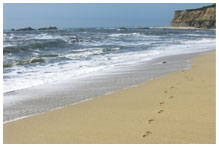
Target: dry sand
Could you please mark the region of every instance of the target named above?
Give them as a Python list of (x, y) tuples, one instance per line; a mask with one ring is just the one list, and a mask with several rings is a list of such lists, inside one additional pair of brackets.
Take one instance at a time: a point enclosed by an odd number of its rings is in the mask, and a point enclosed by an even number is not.
[(120, 90), (111, 94), (98, 97), (92, 100), (50, 112), (38, 115), (4, 124), (3, 139), (4, 143), (157, 143), (161, 144), (168, 143), (216, 143), (216, 60), (215, 51), (198, 57), (192, 60), (195, 64), (188, 70), (183, 70), (169, 74), (160, 78), (147, 82), (136, 87)]

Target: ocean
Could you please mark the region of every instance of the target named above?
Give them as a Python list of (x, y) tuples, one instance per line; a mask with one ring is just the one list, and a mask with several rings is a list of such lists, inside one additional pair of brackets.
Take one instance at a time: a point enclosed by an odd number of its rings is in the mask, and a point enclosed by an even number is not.
[(215, 31), (203, 30), (188, 30), (152, 29), (130, 28), (81, 28), (77, 29), (66, 29), (50, 31), (4, 31), (3, 64), (3, 84), (4, 86), (3, 93), (31, 87), (49, 83), (70, 78), (76, 78), (82, 75), (88, 74), (109, 68), (114, 68), (112, 67), (118, 64), (130, 64), (172, 54), (177, 54), (207, 50), (215, 46)]
[[(4, 104), (4, 121), (8, 121), (27, 116), (48, 111), (57, 108), (85, 100), (92, 97), (119, 89), (138, 84), (143, 78), (136, 82), (132, 82), (137, 78), (130, 78), (130, 74), (126, 76), (127, 68), (134, 69), (143, 63), (152, 63), (151, 61), (156, 59), (174, 55), (182, 55), (205, 52), (216, 49), (216, 30), (193, 30), (149, 28), (70, 28), (72, 29), (20, 31), (13, 31), (5, 30), (3, 33), (3, 82)], [(60, 95), (55, 98), (49, 94), (46, 85), (50, 85), (64, 81), (71, 81), (65, 90), (65, 86), (57, 87), (56, 85), (56, 89), (62, 89)], [(106, 75), (113, 71), (113, 75), (123, 73), (112, 82), (97, 84), (103, 79), (94, 80), (93, 75), (99, 78), (104, 74)], [(78, 81), (82, 82), (83, 77), (90, 77), (83, 81), (83, 84), (89, 83), (89, 80), (93, 79), (89, 87), (78, 85)], [(38, 93), (32, 94), (43, 85), (47, 92), (39, 90)], [(69, 93), (73, 91), (75, 86), (75, 97), (69, 97)], [(151, 69), (151, 78), (155, 77), (155, 69)], [(168, 72), (176, 69), (170, 66)], [(174, 67), (181, 64), (177, 62), (174, 62)], [(137, 74), (142, 71), (136, 70), (132, 70)], [(40, 102), (33, 102), (40, 97)], [(131, 80), (132, 84), (125, 82), (121, 82)], [(18, 106), (25, 102), (19, 110)], [(64, 97), (64, 93), (68, 93), (68, 96)], [(122, 70), (123, 68), (118, 69), (118, 67), (127, 67)], [(28, 100), (33, 100), (30, 105)], [(55, 93), (54, 89), (49, 92)], [(122, 81), (118, 80), (127, 77)], [(86, 88), (93, 86), (93, 89)], [(157, 69), (161, 71), (161, 66)], [(147, 77), (147, 72), (143, 74)], [(34, 95), (38, 97), (33, 99)], [(114, 85), (121, 85), (117, 87)], [(45, 92), (47, 94), (45, 99)], [(76, 94), (78, 91), (80, 94)], [(21, 95), (16, 93), (22, 93)], [(109, 89), (106, 88), (108, 85)]]

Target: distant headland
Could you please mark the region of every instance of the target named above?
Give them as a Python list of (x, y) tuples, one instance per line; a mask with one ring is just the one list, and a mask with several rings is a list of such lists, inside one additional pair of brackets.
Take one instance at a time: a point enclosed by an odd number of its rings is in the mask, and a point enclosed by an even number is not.
[(198, 28), (211, 29), (215, 29), (216, 27), (216, 4), (212, 4), (214, 5), (211, 5), (196, 9), (192, 9), (177, 11), (175, 11), (174, 18), (172, 19), (170, 27), (191, 27)]

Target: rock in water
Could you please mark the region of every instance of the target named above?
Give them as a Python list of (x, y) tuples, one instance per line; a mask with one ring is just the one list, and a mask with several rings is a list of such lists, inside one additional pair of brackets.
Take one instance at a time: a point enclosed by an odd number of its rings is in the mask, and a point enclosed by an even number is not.
[(171, 22), (171, 27), (187, 27), (204, 28), (208, 29), (211, 28), (216, 28), (216, 4), (214, 4), (212, 5), (196, 9), (191, 9), (179, 11), (175, 11), (174, 17)]
[(17, 29), (16, 31), (29, 31), (36, 30), (30, 27), (28, 27), (26, 28)]
[(57, 27), (51, 27), (45, 28), (47, 27), (43, 28), (39, 28), (38, 30), (57, 30)]

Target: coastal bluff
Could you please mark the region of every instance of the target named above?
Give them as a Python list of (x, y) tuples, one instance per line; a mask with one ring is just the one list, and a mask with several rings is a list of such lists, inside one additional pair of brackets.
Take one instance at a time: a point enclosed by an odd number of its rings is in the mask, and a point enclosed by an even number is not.
[(214, 5), (206, 6), (201, 8), (195, 9), (191, 9), (176, 11), (175, 12), (174, 16), (171, 22), (170, 27), (191, 27), (198, 28), (211, 29), (215, 29), (216, 27), (216, 4), (212, 4)]

